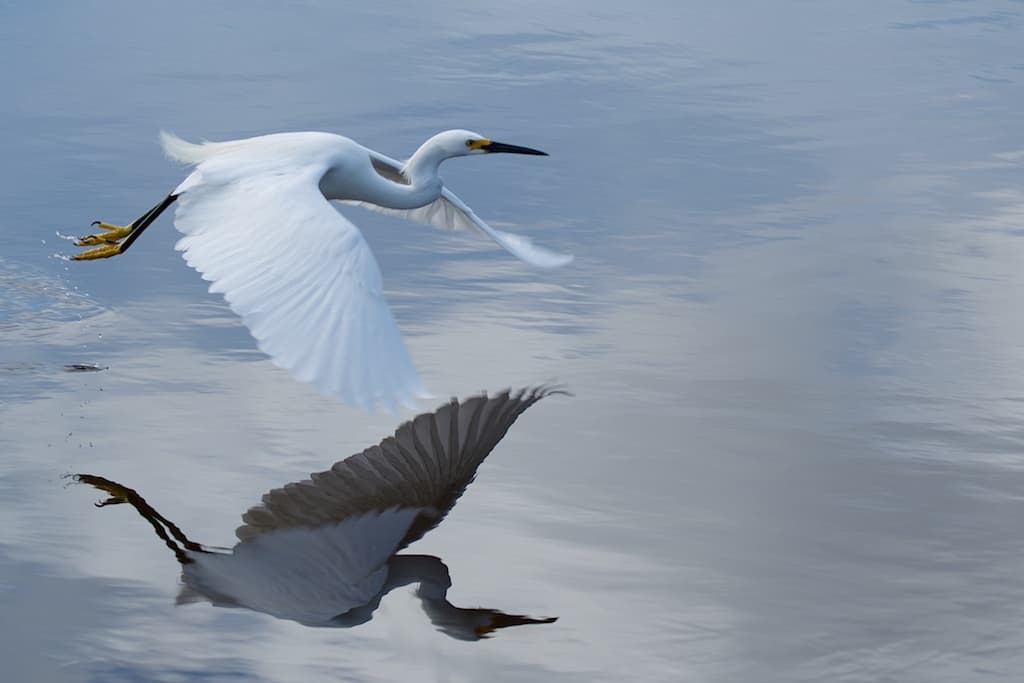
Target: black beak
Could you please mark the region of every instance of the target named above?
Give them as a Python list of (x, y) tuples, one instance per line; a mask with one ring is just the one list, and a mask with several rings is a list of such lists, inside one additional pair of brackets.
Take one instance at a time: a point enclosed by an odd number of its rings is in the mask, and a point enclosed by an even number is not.
[(492, 141), (489, 143), (480, 147), (484, 151), (490, 153), (510, 153), (532, 155), (540, 155), (547, 156), (547, 153), (536, 149)]

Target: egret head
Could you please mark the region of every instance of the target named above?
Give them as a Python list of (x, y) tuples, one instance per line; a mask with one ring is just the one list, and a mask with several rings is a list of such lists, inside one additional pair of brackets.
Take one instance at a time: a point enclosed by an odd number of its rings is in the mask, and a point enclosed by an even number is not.
[(547, 155), (545, 152), (530, 148), (496, 142), (478, 133), (466, 130), (450, 130), (438, 134), (431, 139), (451, 156), (463, 156), (503, 152), (510, 153), (536, 155)]

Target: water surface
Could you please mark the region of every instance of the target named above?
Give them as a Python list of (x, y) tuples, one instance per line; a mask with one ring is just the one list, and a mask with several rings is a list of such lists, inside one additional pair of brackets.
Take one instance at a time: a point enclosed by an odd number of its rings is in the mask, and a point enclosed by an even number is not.
[[(6, 68), (0, 122), (0, 288), (0, 615), (0, 655), (12, 679), (59, 681), (473, 681), (1015, 681), (1024, 666), (1024, 457), (1024, 314), (1024, 158), (1018, 114), (1024, 107), (1021, 4), (996, 2), (647, 3), (400, 3), (388, 9), (345, 9), (329, 3), (8, 3), (0, 7), (0, 55)], [(144, 522), (125, 508), (93, 509), (96, 494), (61, 477), (88, 470), (132, 486), (195, 538), (230, 545), (239, 514), (269, 489), (321, 469), (391, 433), (398, 417), (362, 414), (297, 384), (258, 353), (243, 326), (171, 249), (177, 235), (164, 218), (125, 256), (101, 263), (69, 263), (51, 256), (72, 250), (55, 233), (83, 233), (91, 220), (128, 221), (164, 195), (183, 176), (155, 144), (161, 127), (189, 138), (224, 139), (281, 130), (331, 130), (400, 157), (438, 130), (456, 126), (546, 150), (552, 156), (452, 160), (444, 168), (445, 181), (485, 218), (577, 259), (554, 273), (530, 270), (483, 241), (346, 208), (377, 254), (396, 316), (426, 385), (440, 398), (558, 379), (576, 395), (546, 399), (519, 420), (445, 523), (412, 549), (442, 557), (453, 575), (452, 602), (559, 616), (557, 623), (509, 630), (482, 642), (459, 642), (433, 630), (410, 593), (391, 593), (371, 623), (344, 631), (311, 629), (246, 611), (175, 605), (178, 567)], [(105, 371), (66, 372), (73, 363), (96, 363)]]

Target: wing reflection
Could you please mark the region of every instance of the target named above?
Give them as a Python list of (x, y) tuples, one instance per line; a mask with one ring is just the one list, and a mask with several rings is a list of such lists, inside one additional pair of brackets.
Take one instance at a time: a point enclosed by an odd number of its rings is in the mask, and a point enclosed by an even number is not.
[(401, 425), (393, 436), (304, 480), (265, 493), (262, 503), (246, 512), (236, 534), (240, 540), (230, 551), (203, 546), (188, 539), (183, 531), (153, 508), (134, 490), (94, 474), (78, 474), (73, 478), (111, 494), (96, 506), (128, 503), (146, 519), (182, 565), (182, 586), (177, 603), (207, 601), (218, 606), (247, 608), (311, 626), (350, 627), (369, 621), (384, 596), (394, 588), (418, 583), (416, 594), (435, 628), (456, 639), (478, 640), (508, 626), (554, 622), (556, 618), (536, 618), (489, 609), (456, 607), (445, 599), (452, 582), (446, 565), (434, 555), (395, 554), (441, 522), (474, 477), (479, 466), (523, 411), (547, 395), (565, 392), (548, 386), (452, 402)]

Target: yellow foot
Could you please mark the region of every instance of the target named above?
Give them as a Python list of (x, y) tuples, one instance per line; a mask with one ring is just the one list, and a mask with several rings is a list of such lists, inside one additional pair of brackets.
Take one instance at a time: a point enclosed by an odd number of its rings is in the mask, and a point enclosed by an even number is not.
[(124, 226), (120, 226), (99, 221), (95, 221), (92, 225), (96, 226), (105, 231), (101, 233), (89, 235), (78, 238), (75, 242), (76, 246), (90, 246), (115, 242), (120, 240), (128, 236), (133, 228), (132, 225)]
[(118, 242), (108, 243), (101, 246), (75, 254), (70, 257), (73, 260), (89, 260), (107, 258), (120, 254), (122, 249), (122, 244)]

